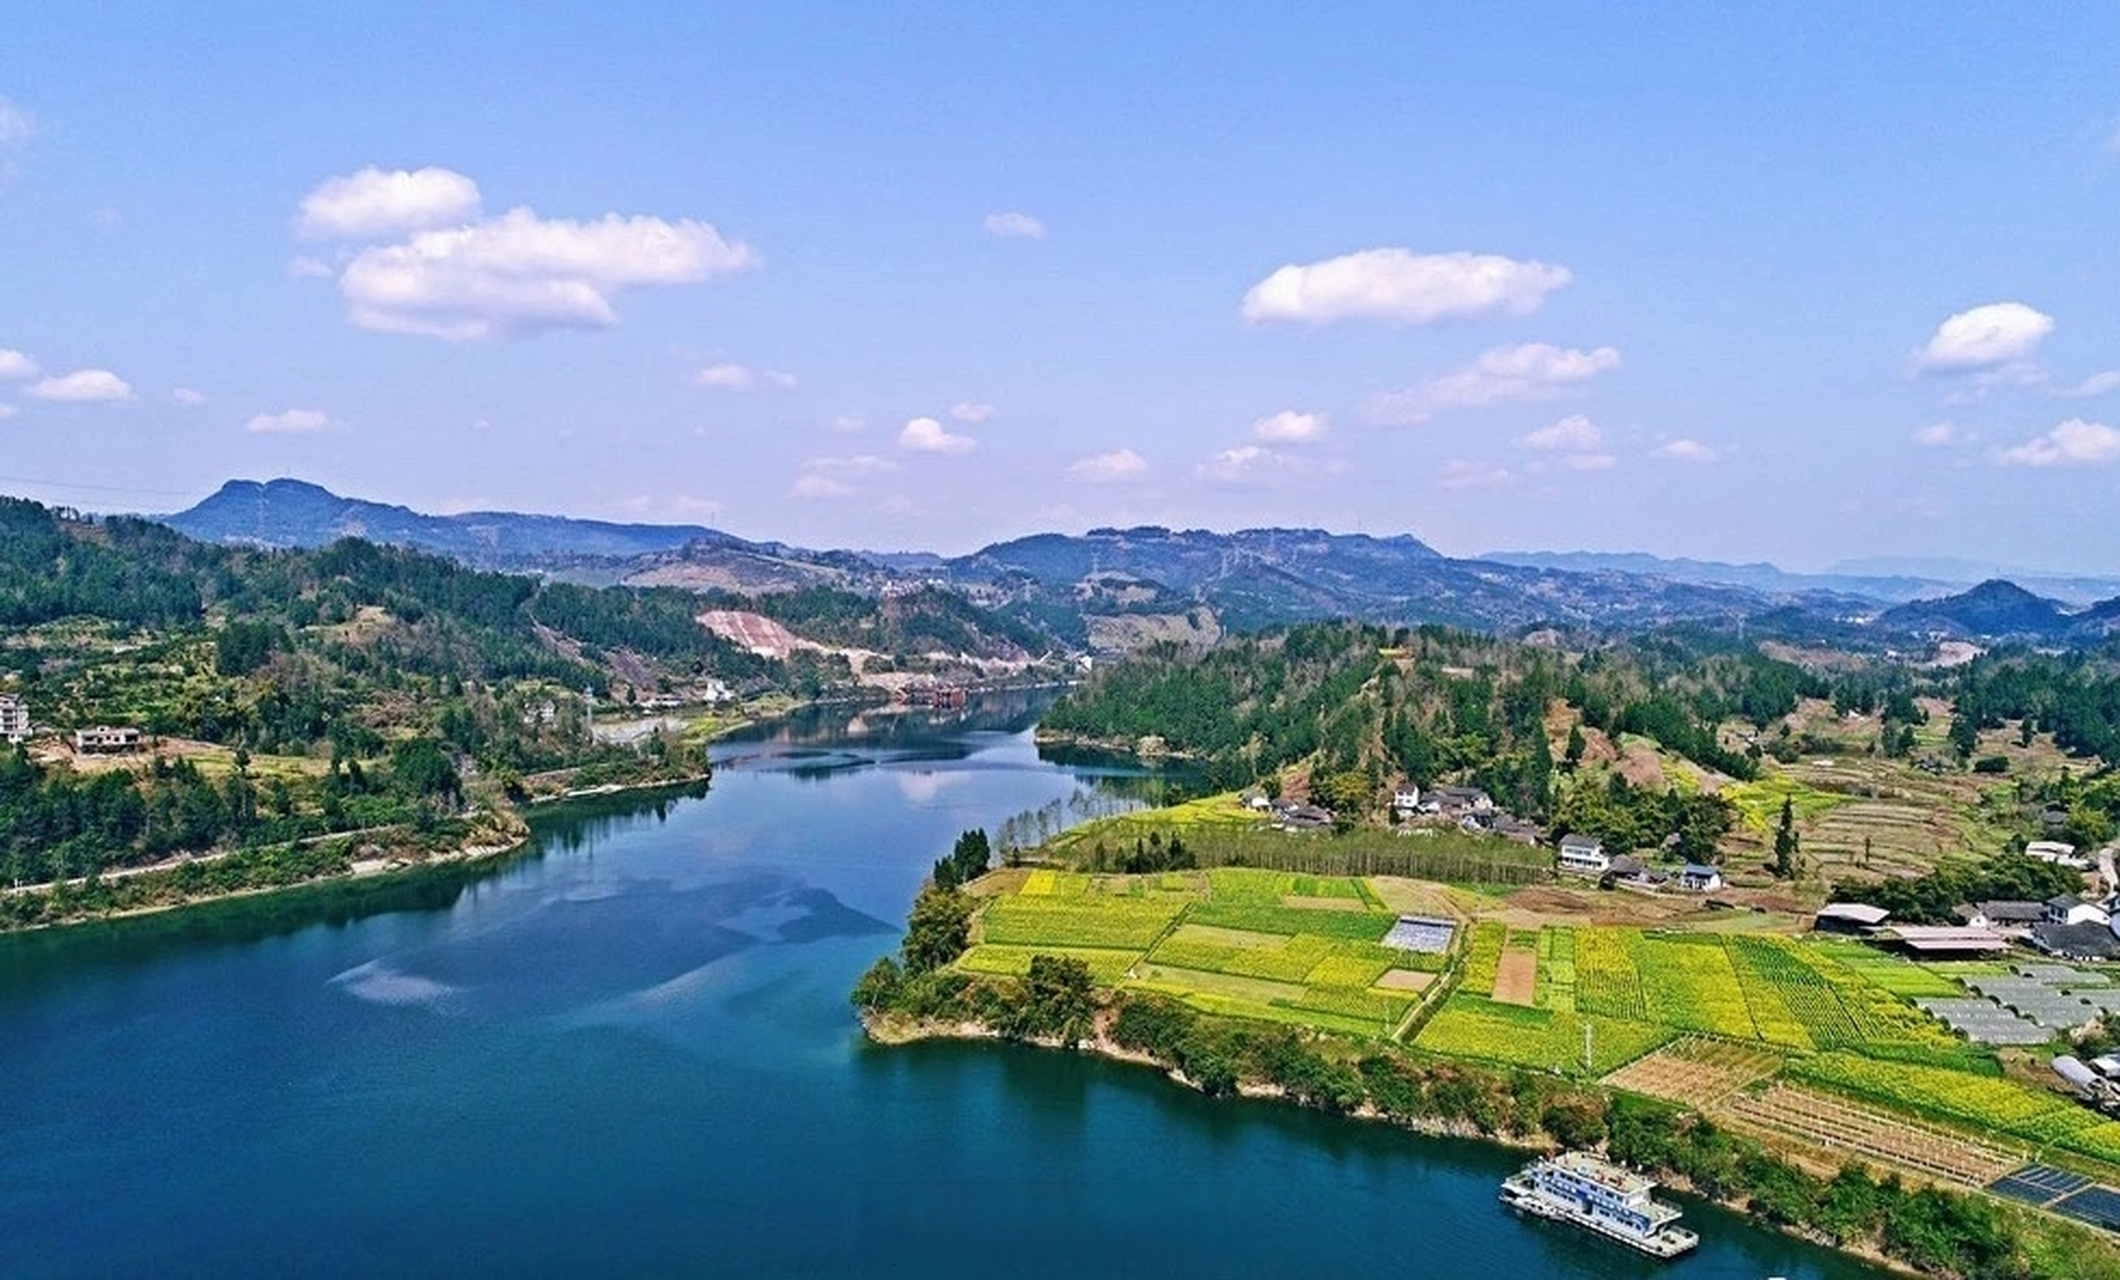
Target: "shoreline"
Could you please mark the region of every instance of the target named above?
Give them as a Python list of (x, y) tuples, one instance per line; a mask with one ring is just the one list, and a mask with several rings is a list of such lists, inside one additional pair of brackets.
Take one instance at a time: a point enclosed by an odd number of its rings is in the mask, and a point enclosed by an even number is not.
[[(381, 850), (380, 856), (347, 859), (346, 869), (279, 884), (249, 885), (167, 901), (77, 914), (18, 926), (0, 925), (0, 937), (164, 914), (193, 907), (328, 885), (354, 883), (454, 866), (472, 866), (506, 861), (527, 849), (536, 837), (529, 820), (576, 803), (650, 791), (690, 787), (711, 779), (710, 771), (680, 778), (595, 786), (531, 800), (506, 810), (487, 812), (508, 819), (501, 828), (483, 827), (473, 831), (469, 842), (447, 849), (415, 854), (403, 848)], [(254, 849), (234, 849), (113, 871), (99, 880), (122, 881), (175, 873), (188, 866), (210, 865)], [(313, 845), (336, 840), (357, 840), (363, 835), (394, 828), (367, 829), (305, 837), (294, 845)], [(62, 881), (6, 888), (0, 896), (50, 894)], [(79, 877), (63, 882), (69, 891), (85, 889), (93, 877)], [(497, 842), (479, 837), (505, 836)]]
[[(859, 1019), (864, 1036), (871, 1044), (888, 1048), (933, 1041), (1011, 1043), (1044, 1050), (1075, 1053), (1155, 1070), (1172, 1084), (1205, 1095), (1199, 1084), (1143, 1051), (1126, 1048), (1110, 1040), (1105, 1019), (1100, 1018), (1094, 1034), (1071, 1046), (1052, 1038), (1012, 1039), (982, 1022), (950, 1022), (865, 1013)], [(1707, 1194), (1681, 1175), (1661, 1174), (1657, 1183), (1775, 1230), (1780, 1234), (1832, 1251), (1895, 1276), (1918, 1277), (1929, 1275), (1887, 1256), (1871, 1245), (1853, 1246), (1786, 1224), (1772, 1224), (1753, 1216), (1745, 1203)], [(1559, 1149), (1552, 1144), (1481, 1130), (1467, 1121), (1446, 1121), (1423, 1117), (1393, 1118), (1366, 1101), (1351, 1111), (1322, 1113), (1368, 1124), (1380, 1124), (1426, 1137), (1446, 1137), (1480, 1142), (1511, 1151), (1550, 1152)], [(1293, 1105), (1284, 1086), (1240, 1080), (1233, 1098), (1240, 1100)]]

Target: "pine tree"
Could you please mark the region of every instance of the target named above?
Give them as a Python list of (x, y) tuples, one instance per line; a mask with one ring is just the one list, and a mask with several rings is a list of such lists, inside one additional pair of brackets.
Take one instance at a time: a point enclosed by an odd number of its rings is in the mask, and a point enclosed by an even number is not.
[(1772, 868), (1776, 876), (1785, 879), (1793, 877), (1796, 872), (1796, 857), (1800, 839), (1794, 830), (1793, 797), (1785, 797), (1780, 816), (1779, 824), (1774, 839)]

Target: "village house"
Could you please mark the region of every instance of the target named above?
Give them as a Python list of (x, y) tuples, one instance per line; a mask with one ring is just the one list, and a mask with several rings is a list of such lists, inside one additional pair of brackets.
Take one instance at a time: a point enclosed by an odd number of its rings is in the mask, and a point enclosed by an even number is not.
[(97, 726), (78, 730), (74, 733), (74, 748), (77, 753), (123, 753), (138, 749), (142, 742), (141, 731), (135, 726)]
[(1409, 783), (1395, 789), (1391, 801), (1391, 808), (1395, 814), (1402, 817), (1413, 814), (1419, 809), (1421, 793), (1418, 787)]
[(17, 695), (0, 695), (0, 737), (12, 744), (22, 742), (30, 736), (29, 710), (26, 701)]
[(1611, 858), (1604, 878), (1614, 884), (1626, 883), (1648, 887), (1658, 887), (1670, 880), (1667, 873), (1630, 855), (1619, 855)]
[(1418, 800), (1418, 811), (1427, 814), (1456, 817), (1468, 814), (1483, 815), (1493, 811), (1495, 805), (1490, 795), (1481, 789), (1461, 786), (1436, 787)]
[(2055, 840), (2039, 840), (2027, 843), (2024, 854), (2035, 859), (2078, 870), (2088, 869), (2091, 864), (2089, 859), (2078, 855), (2074, 844)]
[(1561, 839), (1558, 855), (1558, 869), (1566, 874), (1601, 875), (1610, 868), (1611, 860), (1604, 851), (1601, 842), (1592, 837), (1571, 833)]
[(1815, 915), (1814, 928), (1820, 931), (1867, 935), (1882, 927), (1891, 913), (1886, 909), (1859, 903), (1829, 902)]
[(2059, 925), (2089, 924), (2106, 925), (2110, 923), (2109, 913), (2103, 908), (2072, 894), (2063, 894), (2047, 900), (2045, 904), (2045, 923)]
[(1716, 868), (1704, 864), (1686, 863), (1677, 874), (1677, 884), (1682, 889), (1693, 892), (1713, 892), (1722, 889), (1724, 879)]
[(1969, 927), (1991, 929), (2010, 935), (2021, 935), (2033, 926), (2045, 921), (2047, 909), (2044, 903), (2020, 900), (1989, 900), (1980, 902), (1963, 904), (1952, 910), (1953, 918)]

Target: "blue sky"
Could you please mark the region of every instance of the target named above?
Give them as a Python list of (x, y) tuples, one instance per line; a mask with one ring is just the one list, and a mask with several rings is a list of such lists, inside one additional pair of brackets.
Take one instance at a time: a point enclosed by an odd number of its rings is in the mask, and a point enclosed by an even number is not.
[(1675, 7), (1642, 21), (1608, 7), (1494, 6), (1453, 14), (1397, 5), (607, 6), (533, 15), (526, 6), (221, 6), (51, 6), (11, 22), (0, 109), (0, 490), (100, 509), (176, 509), (231, 478), (289, 475), (426, 510), (497, 508), (693, 523), (807, 544), (959, 550), (1035, 530), (1143, 523), (1410, 532), (1456, 554), (1506, 547), (1632, 549), (1813, 567), (1856, 555), (1943, 555), (2120, 573), (2120, 11), (2090, 6)]

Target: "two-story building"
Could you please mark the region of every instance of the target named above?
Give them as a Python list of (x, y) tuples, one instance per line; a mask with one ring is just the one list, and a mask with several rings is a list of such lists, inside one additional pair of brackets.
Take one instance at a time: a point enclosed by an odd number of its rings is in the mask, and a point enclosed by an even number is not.
[(29, 710), (26, 701), (17, 695), (0, 695), (0, 737), (12, 744), (24, 741), (30, 736)]
[(1572, 832), (1561, 839), (1557, 862), (1561, 873), (1584, 875), (1601, 875), (1610, 868), (1611, 862), (1598, 839)]

